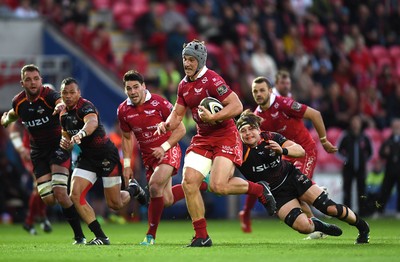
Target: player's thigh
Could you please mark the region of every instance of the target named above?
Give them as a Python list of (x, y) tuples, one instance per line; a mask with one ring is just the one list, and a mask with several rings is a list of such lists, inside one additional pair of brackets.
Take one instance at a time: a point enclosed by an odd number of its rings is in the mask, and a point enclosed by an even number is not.
[(213, 161), (211, 169), (211, 172), (210, 181), (213, 185), (213, 183), (217, 184), (222, 183), (227, 183), (229, 179), (233, 176), (235, 168), (233, 162), (229, 159), (225, 157), (221, 156), (217, 156)]
[(164, 164), (160, 164), (160, 165), (156, 167), (150, 179), (149, 184), (150, 187), (155, 184), (160, 186), (158, 187), (160, 187), (164, 188), (165, 186), (171, 178), (172, 174), (174, 171), (174, 167), (173, 167), (170, 165)]
[(78, 168), (75, 168), (72, 175), (71, 180), (71, 195), (79, 195), (84, 191), (86, 191), (96, 182), (97, 178), (95, 173), (90, 171)]

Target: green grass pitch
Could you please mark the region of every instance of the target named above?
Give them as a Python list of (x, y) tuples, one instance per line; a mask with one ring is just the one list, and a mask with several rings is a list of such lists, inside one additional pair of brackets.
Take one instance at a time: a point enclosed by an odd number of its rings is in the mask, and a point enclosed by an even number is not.
[[(343, 222), (333, 219), (323, 219), (340, 226), (343, 230), (343, 235), (339, 237), (330, 237), (320, 240), (303, 240), (304, 236), (296, 232), (276, 219), (258, 219), (253, 221), (253, 233), (249, 234), (241, 233), (238, 220), (208, 220), (208, 230), (214, 245), (210, 248), (184, 248), (190, 241), (193, 234), (192, 226), (189, 220), (170, 221), (161, 221), (155, 246), (142, 246), (138, 244), (144, 237), (147, 227), (146, 223), (133, 223), (124, 225), (104, 224), (103, 229), (110, 238), (111, 246), (72, 246), (72, 232), (66, 223), (53, 224), (53, 233), (48, 234), (44, 233), (37, 227), (38, 235), (32, 236), (23, 230), (21, 224), (11, 225), (0, 225), (0, 261), (105, 261), (112, 262), (121, 261), (150, 262), (155, 261), (170, 262), (184, 262), (242, 261), (246, 262), (271, 261), (333, 261), (337, 262), (346, 261), (400, 261), (400, 220), (391, 219), (367, 220), (371, 227), (370, 244), (360, 245), (353, 245), (357, 235), (357, 230)], [(86, 226), (82, 224), (88, 241), (92, 238), (92, 234)]]

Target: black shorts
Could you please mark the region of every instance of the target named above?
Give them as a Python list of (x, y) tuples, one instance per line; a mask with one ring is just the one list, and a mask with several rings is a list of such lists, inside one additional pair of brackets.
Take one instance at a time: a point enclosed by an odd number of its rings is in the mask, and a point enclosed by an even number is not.
[(94, 150), (87, 150), (83, 149), (82, 152), (78, 158), (76, 167), (78, 168), (96, 173), (98, 177), (122, 176), (122, 166), (120, 161), (118, 149), (111, 143), (107, 143), (107, 145), (101, 148)]
[(34, 174), (37, 179), (44, 175), (51, 173), (51, 165), (55, 164), (56, 165), (62, 166), (69, 169), (71, 165), (71, 160), (69, 152), (65, 150), (60, 148), (58, 144), (53, 146), (49, 145), (49, 146), (45, 148), (41, 148), (33, 147), (32, 146), (30, 156), (31, 154), (31, 159), (33, 167)]
[(282, 185), (272, 191), (273, 196), (274, 196), (277, 203), (277, 208), (278, 210), (285, 204), (293, 199), (299, 198), (315, 183), (303, 174), (297, 168), (293, 168), (289, 173)]

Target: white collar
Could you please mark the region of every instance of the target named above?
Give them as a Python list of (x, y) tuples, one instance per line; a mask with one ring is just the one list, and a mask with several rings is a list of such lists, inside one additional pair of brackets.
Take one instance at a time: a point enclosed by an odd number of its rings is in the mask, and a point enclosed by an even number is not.
[[(197, 76), (196, 79), (196, 80), (203, 76), (206, 72), (208, 69), (205, 65)], [(189, 79), (187, 75), (184, 79), (185, 82), (189, 82), (188, 79)]]
[[(146, 102), (151, 99), (152, 95), (151, 94), (148, 90), (145, 90), (146, 94), (144, 103), (145, 102)], [(127, 105), (135, 106), (129, 98), (128, 96), (127, 101)]]

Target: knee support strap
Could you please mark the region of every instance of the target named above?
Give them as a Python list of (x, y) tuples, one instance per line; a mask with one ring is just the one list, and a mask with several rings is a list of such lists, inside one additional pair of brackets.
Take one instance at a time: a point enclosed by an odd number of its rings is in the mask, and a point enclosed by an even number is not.
[(52, 176), (52, 186), (55, 187), (62, 187), (67, 188), (68, 182), (68, 176), (67, 174), (59, 173), (53, 173)]
[(53, 194), (52, 187), (52, 182), (49, 180), (37, 184), (38, 193), (42, 199)]
[(300, 209), (302, 208), (293, 208), (287, 215), (284, 222), (289, 226), (292, 227), (292, 226), (299, 215), (300, 215), (304, 212)]
[[(327, 194), (324, 192), (314, 201), (313, 206), (323, 213), (330, 216), (338, 218), (341, 220), (345, 220), (347, 218), (348, 214), (348, 208), (345, 206), (341, 204), (336, 204), (333, 200), (329, 199)], [(335, 206), (337, 211), (337, 214), (329, 214), (327, 210), (329, 206)], [(345, 210), (345, 212), (346, 212), (343, 218), (342, 216)]]
[(327, 194), (324, 192), (323, 192), (317, 197), (318, 198), (314, 201), (313, 206), (323, 213), (327, 215), (331, 215), (327, 213), (327, 210), (328, 206), (332, 206), (332, 205), (336, 206), (336, 203), (330, 199), (329, 199)]

